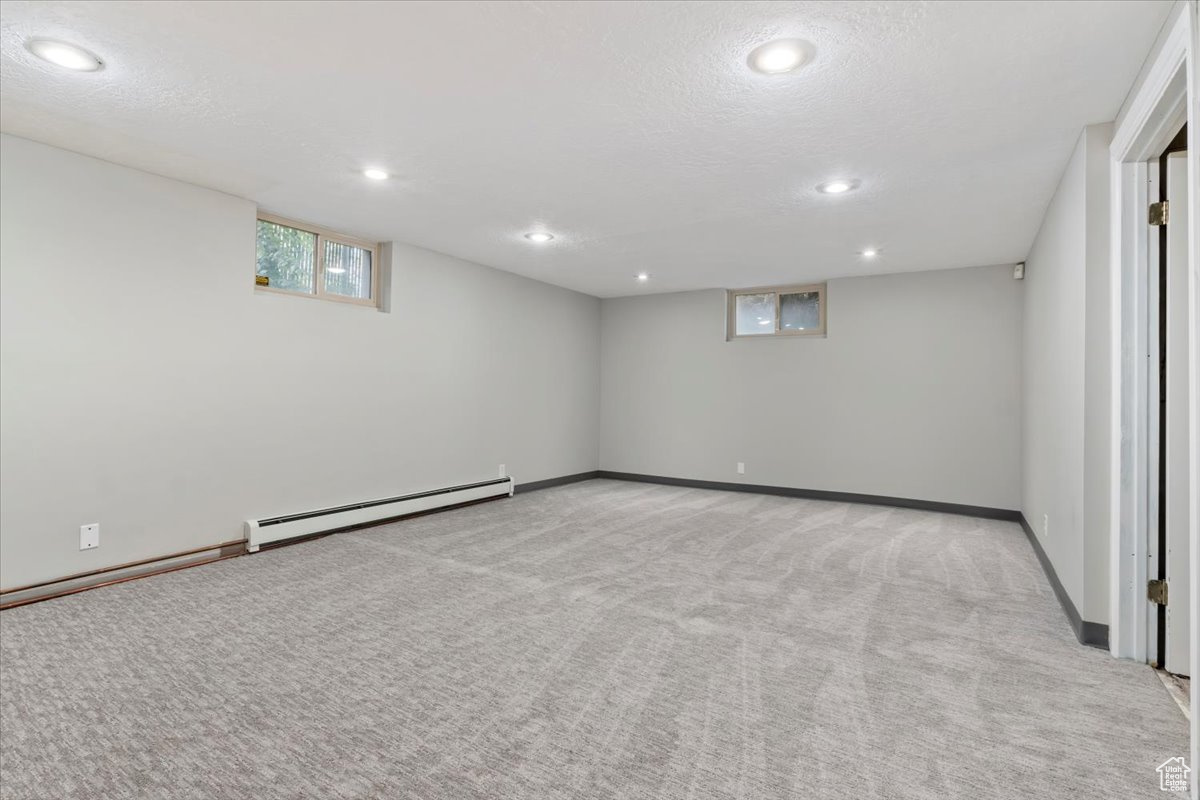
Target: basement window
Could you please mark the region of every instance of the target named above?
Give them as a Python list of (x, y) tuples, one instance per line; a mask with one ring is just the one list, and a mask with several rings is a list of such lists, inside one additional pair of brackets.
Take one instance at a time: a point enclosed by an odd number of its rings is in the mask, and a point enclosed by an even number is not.
[(786, 286), (731, 290), (727, 292), (727, 339), (758, 338), (777, 336), (824, 336), (826, 331), (826, 316), (825, 283), (799, 286)]
[(257, 223), (255, 287), (260, 291), (291, 294), (374, 307), (378, 305), (378, 245), (259, 211)]

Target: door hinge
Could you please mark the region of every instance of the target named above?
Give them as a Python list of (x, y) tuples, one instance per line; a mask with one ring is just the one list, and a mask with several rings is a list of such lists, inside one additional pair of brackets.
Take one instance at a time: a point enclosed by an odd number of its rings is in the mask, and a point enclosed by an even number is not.
[(1169, 205), (1167, 201), (1153, 202), (1149, 207), (1149, 224), (1152, 226), (1159, 226), (1168, 224), (1169, 218)]
[(1147, 587), (1147, 597), (1151, 602), (1164, 606), (1168, 604), (1168, 588), (1167, 581), (1163, 580), (1149, 580)]

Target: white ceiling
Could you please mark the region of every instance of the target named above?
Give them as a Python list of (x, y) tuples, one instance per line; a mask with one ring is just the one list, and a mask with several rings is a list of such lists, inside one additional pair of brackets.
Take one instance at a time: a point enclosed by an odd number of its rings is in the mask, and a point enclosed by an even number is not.
[[(7, 132), (250, 198), (268, 210), (379, 240), (403, 241), (600, 296), (815, 280), (838, 276), (1015, 262), (1024, 259), (1082, 125), (1113, 119), (1169, 10), (1171, 2), (455, 2), (429, 3), (3, 2), (0, 122)], [(744, 60), (753, 46), (778, 37), (800, 37), (816, 45), (816, 61), (795, 74), (769, 77), (749, 71)], [(28, 55), (23, 44), (32, 35), (85, 45), (107, 62), (94, 74), (65, 73)], [(861, 179), (861, 189), (841, 197), (817, 195), (812, 187), (834, 176)], [(558, 237), (549, 245), (532, 245), (521, 234), (542, 226)], [(383, 184), (368, 182), (359, 171), (379, 164), (396, 176)], [(856, 255), (866, 245), (884, 251), (874, 262)]]

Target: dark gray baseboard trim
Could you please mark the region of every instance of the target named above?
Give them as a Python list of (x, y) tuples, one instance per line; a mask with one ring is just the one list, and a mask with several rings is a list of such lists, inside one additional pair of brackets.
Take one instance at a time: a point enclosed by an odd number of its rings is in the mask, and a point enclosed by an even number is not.
[(599, 471), (590, 471), (536, 481), (515, 484), (513, 493), (521, 493), (574, 483), (599, 477)]
[(1083, 621), (1083, 626), (1077, 637), (1082, 644), (1101, 649), (1105, 651), (1109, 651), (1109, 625), (1087, 621)]
[(1109, 646), (1109, 625), (1083, 620), (1059, 579), (1049, 559), (1028, 522), (1021, 511), (915, 499), (787, 487), (700, 480), (599, 470), (515, 485), (514, 493), (523, 493), (597, 478), (716, 490), (755, 493), (789, 497), (896, 507), (1018, 522), (1024, 531), (1055, 593), (1076, 637), (1081, 644), (1106, 650)]
[(1109, 649), (1109, 625), (1086, 621), (1081, 616), (1058, 577), (1054, 568), (1032, 528), (1022, 513), (1019, 517), (1019, 521), (1054, 591), (1078, 641), (1082, 644), (1107, 650)]
[(1021, 525), (1058, 599), (1079, 642), (1085, 645), (1109, 650), (1109, 625), (1083, 620), (1063, 586), (1035, 534), (1020, 511), (905, 498), (761, 485), (698, 480), (600, 470), (588, 477), (651, 483), (696, 488), (756, 493), (821, 500), (899, 507), (1017, 522)]
[(887, 506), (939, 512), (1007, 521), (1019, 521), (1020, 511), (960, 504), (864, 494), (763, 485), (710, 481), (647, 475), (600, 470), (595, 476), (601, 478), (717, 490), (744, 492), (840, 502)]

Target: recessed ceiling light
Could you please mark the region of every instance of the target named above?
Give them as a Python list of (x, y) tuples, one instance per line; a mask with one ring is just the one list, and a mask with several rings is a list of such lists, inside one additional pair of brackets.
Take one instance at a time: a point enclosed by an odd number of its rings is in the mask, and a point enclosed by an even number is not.
[(816, 188), (818, 192), (826, 194), (842, 194), (853, 190), (857, 188), (859, 183), (857, 180), (837, 179), (820, 184)]
[(554, 235), (544, 232), (532, 232), (524, 235), (526, 239), (536, 243), (545, 243), (554, 239)]
[(636, 279), (643, 282), (648, 281), (649, 277), (648, 273), (643, 272), (636, 274)]
[(751, 51), (748, 58), (748, 64), (752, 69), (765, 74), (780, 74), (790, 72), (802, 66), (811, 59), (813, 51), (812, 45), (800, 39), (782, 39), (763, 44)]
[(878, 249), (872, 248), (868, 248), (861, 251), (861, 255), (866, 258), (872, 258), (876, 257), (879, 253)]
[(75, 71), (89, 72), (99, 70), (103, 67), (103, 63), (98, 57), (86, 50), (75, 45), (46, 39), (31, 39), (26, 44), (27, 49), (37, 57), (61, 67)]
[(758, 322), (759, 325), (766, 325), (771, 324), (771, 320), (767, 319), (759, 319)]
[(363, 171), (364, 176), (372, 180), (381, 181), (390, 178), (389, 173), (381, 169), (375, 168), (368, 168)]

